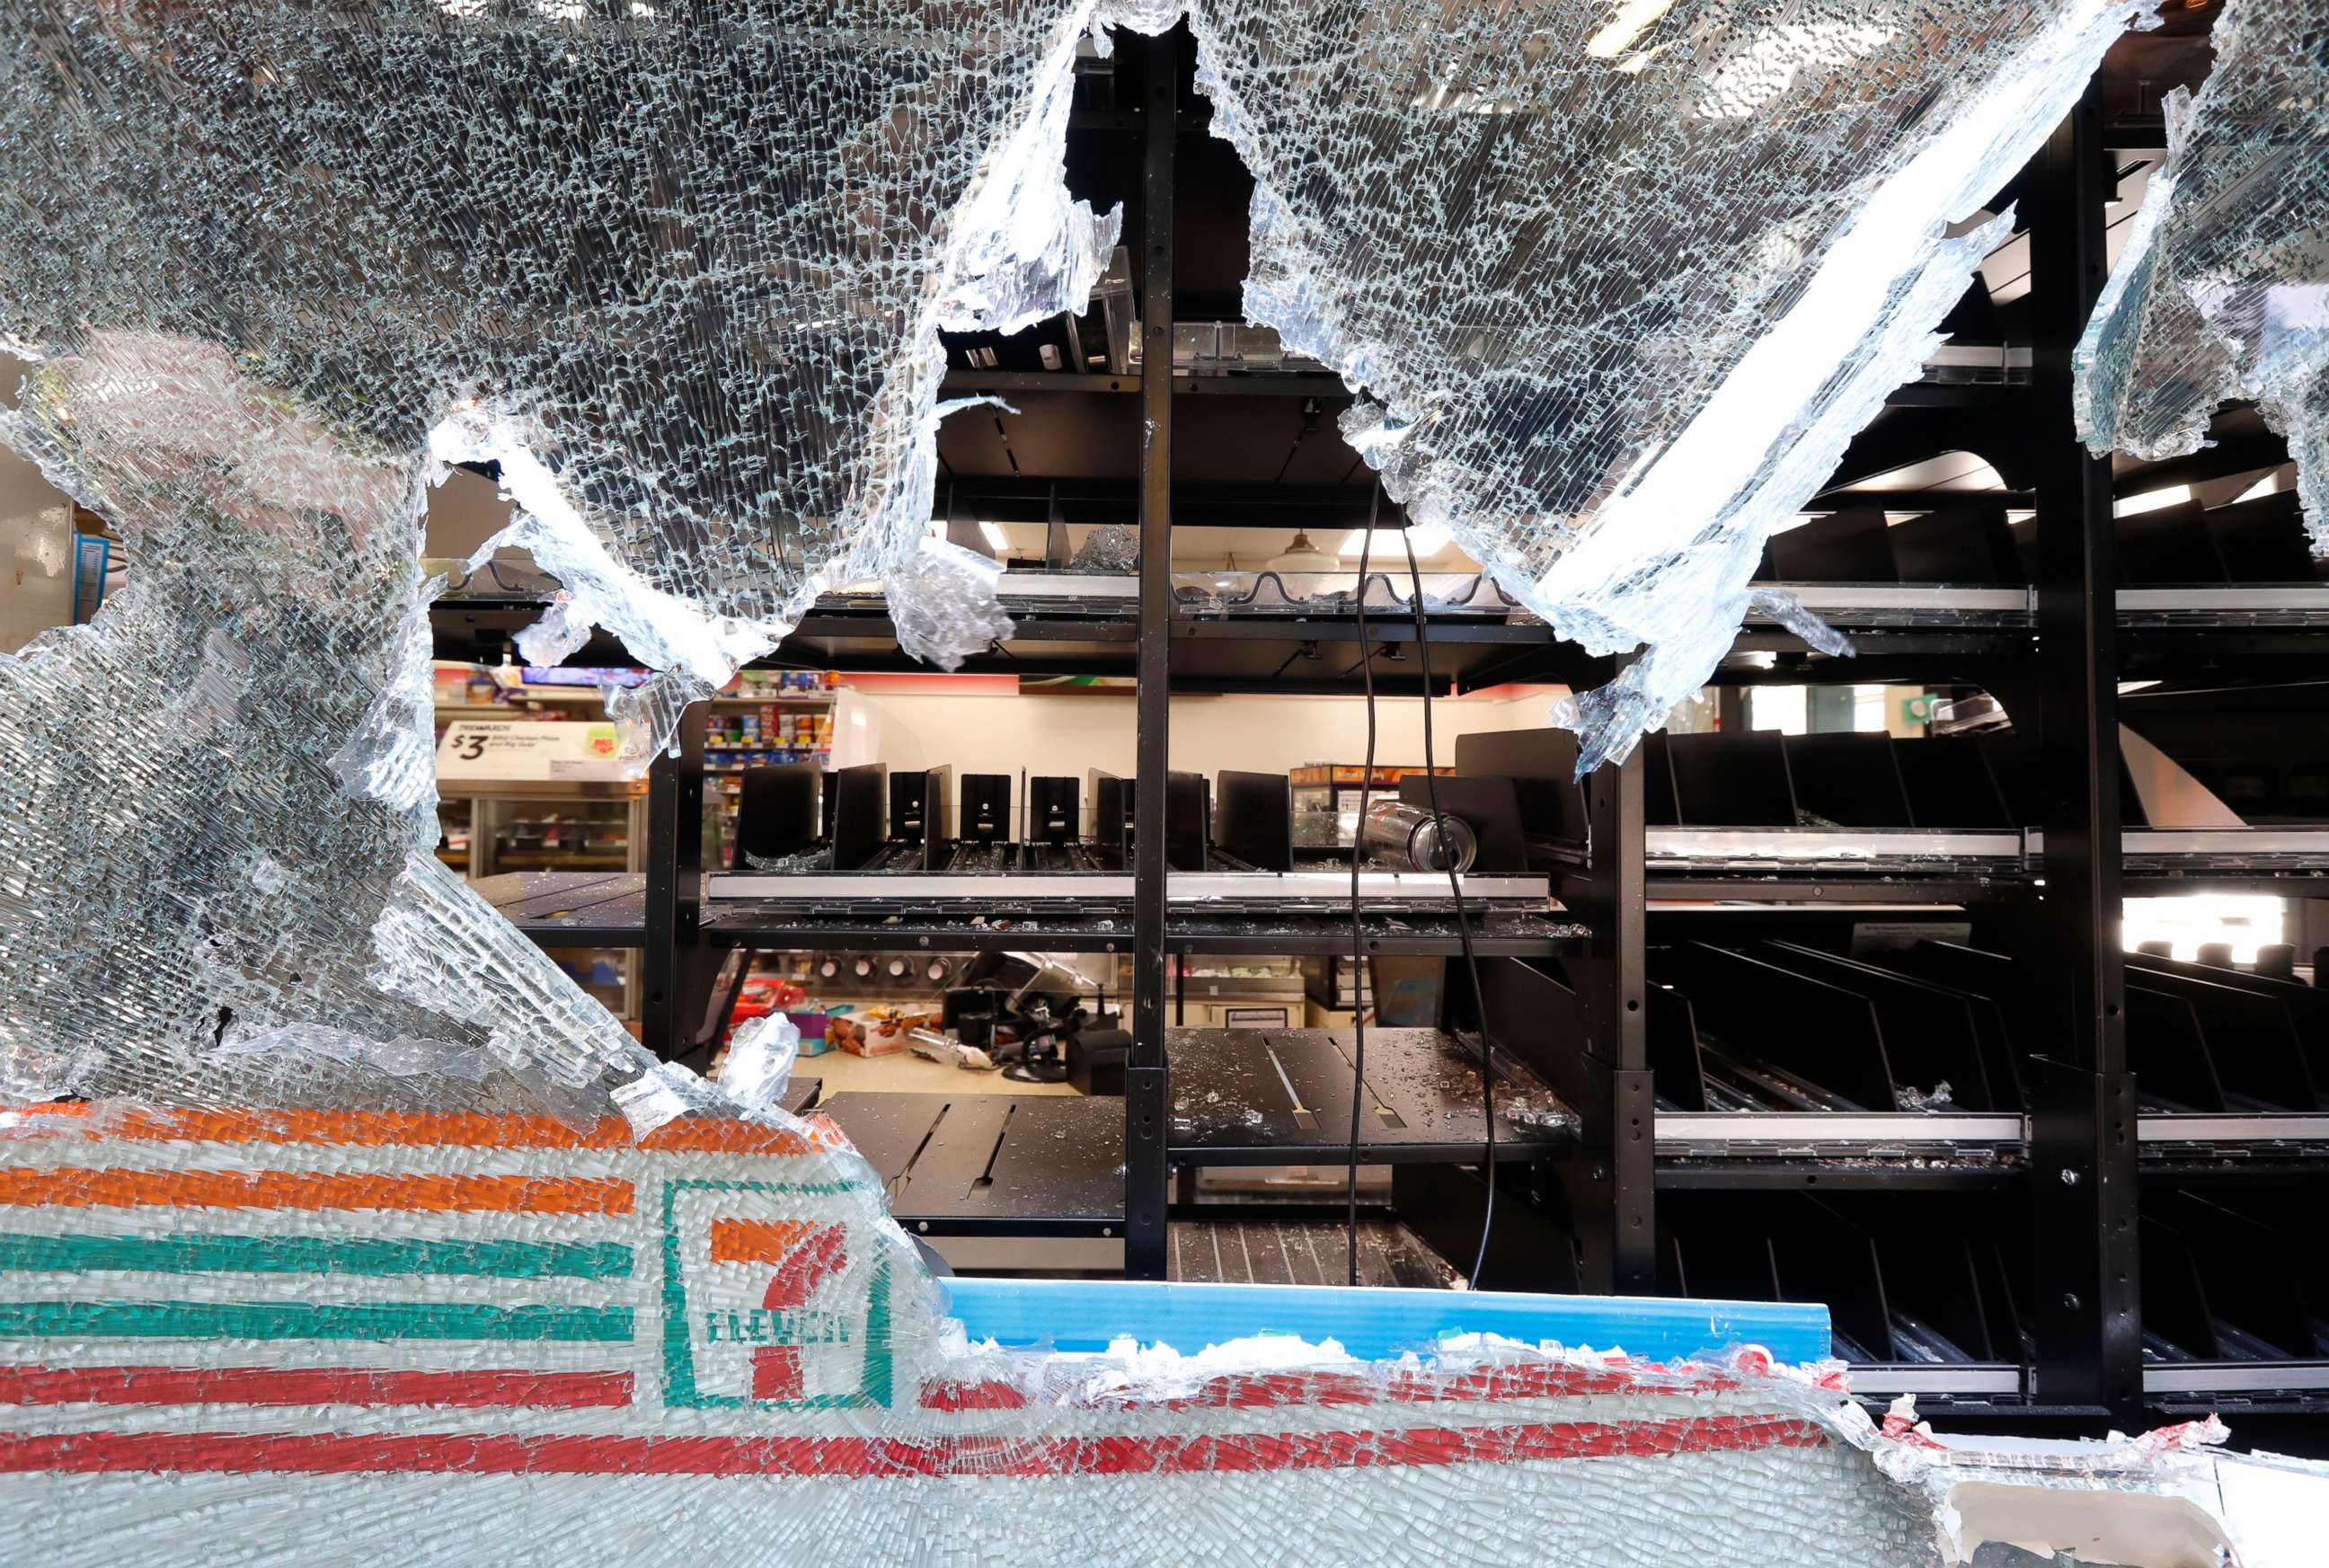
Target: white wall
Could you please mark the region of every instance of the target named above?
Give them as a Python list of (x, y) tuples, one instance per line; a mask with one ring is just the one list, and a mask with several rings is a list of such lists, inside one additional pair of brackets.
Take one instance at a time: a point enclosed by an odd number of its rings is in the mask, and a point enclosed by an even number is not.
[[(0, 652), (14, 652), (42, 630), (72, 623), (73, 617), (74, 528), (71, 501), (48, 483), (34, 465), (5, 450), (0, 450)], [(13, 360), (1, 368), (15, 369)]]
[(467, 558), (486, 540), (506, 525), (514, 508), (514, 503), (502, 497), (495, 483), (466, 470), (455, 468), (429, 493), (423, 554), (429, 557)]
[[(835, 767), (878, 761), (901, 770), (950, 764), (957, 772), (1081, 776), (1092, 767), (1128, 777), (1135, 772), (1135, 701), (1129, 695), (1024, 694), (976, 683), (954, 692), (844, 692), (836, 715)], [(1172, 703), (1172, 767), (1212, 775), (1223, 769), (1281, 772), (1308, 761), (1358, 762), (1364, 754), (1365, 707), (1360, 697), (1187, 695)], [(1442, 766), (1453, 764), (1455, 737), (1466, 732), (1543, 727), (1554, 692), (1537, 688), (1522, 694), (1434, 700), (1434, 757)], [(1378, 763), (1415, 766), (1423, 760), (1421, 699), (1384, 697), (1377, 704)]]
[[(1278, 773), (1306, 762), (1359, 762), (1365, 752), (1366, 705), (1363, 696), (1257, 696), (1176, 697), (1172, 711), (1172, 766), (1211, 775), (1225, 768)], [(1547, 726), (1547, 711), (1556, 693), (1533, 690), (1507, 697), (1436, 698), (1431, 705), (1434, 760), (1442, 766), (1453, 765), (1456, 736), (1465, 733)], [(1379, 698), (1376, 704), (1378, 764), (1419, 765), (1424, 760), (1423, 704), (1419, 698)]]

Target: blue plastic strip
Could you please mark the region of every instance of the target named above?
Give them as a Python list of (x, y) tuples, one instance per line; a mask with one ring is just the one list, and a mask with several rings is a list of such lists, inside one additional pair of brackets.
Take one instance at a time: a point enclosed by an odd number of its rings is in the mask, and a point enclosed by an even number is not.
[(100, 536), (76, 534), (73, 585), (73, 614), (75, 625), (84, 621), (80, 608), (84, 584), (84, 574), (93, 547), (97, 556), (94, 575), (94, 590), (96, 601), (90, 608), (90, 619), (102, 605), (109, 572), (110, 540)]
[(1618, 1348), (1637, 1359), (1671, 1360), (1743, 1344), (1761, 1346), (1778, 1362), (1801, 1363), (1831, 1355), (1829, 1314), (1824, 1305), (1365, 1288), (956, 1278), (946, 1281), (953, 1309), (974, 1342), (990, 1338), (1004, 1346), (1048, 1346), (1062, 1351), (1098, 1351), (1124, 1336), (1191, 1354), (1232, 1339), (1267, 1334), (1292, 1335), (1315, 1344), (1331, 1337), (1361, 1360), (1391, 1359), (1411, 1350), (1428, 1354), (1443, 1336), (1489, 1332), (1532, 1345), (1553, 1340), (1567, 1347)]

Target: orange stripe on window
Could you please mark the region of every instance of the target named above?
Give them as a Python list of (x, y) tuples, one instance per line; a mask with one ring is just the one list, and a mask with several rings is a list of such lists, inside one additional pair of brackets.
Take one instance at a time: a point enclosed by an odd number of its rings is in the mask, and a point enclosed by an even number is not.
[[(120, 1139), (358, 1146), (622, 1148), (635, 1144), (629, 1126), (619, 1119), (605, 1119), (582, 1134), (549, 1117), (506, 1114), (323, 1110), (302, 1109), (124, 1110), (76, 1103), (15, 1107), (3, 1114), (28, 1119), (14, 1131)], [(806, 1134), (739, 1119), (690, 1118), (671, 1122), (635, 1142), (638, 1148), (654, 1151), (801, 1155), (844, 1146), (838, 1133), (822, 1118), (813, 1119)]]
[(711, 1260), (714, 1262), (780, 1262), (816, 1224), (808, 1221), (764, 1221), (715, 1218), (710, 1228)]
[(249, 1172), (118, 1168), (0, 1168), (0, 1206), (160, 1206), (322, 1210), (368, 1209), (448, 1212), (628, 1214), (633, 1210), (633, 1185), (623, 1180), (489, 1176), (260, 1171)]

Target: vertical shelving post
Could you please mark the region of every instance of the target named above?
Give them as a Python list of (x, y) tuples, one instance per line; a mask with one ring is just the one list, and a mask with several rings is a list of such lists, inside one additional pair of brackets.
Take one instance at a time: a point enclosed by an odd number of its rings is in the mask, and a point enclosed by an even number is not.
[(2127, 1064), (2121, 909), (2114, 515), (2109, 462), (2089, 456), (2074, 430), (2072, 354), (2107, 279), (2107, 203), (2115, 184), (2102, 134), (2100, 92), (2092, 85), (2029, 172), (2033, 360), (2031, 464), (2036, 477), (2041, 759), (2045, 796), (2042, 899), (2038, 907), (2042, 974), (2032, 977), (2051, 1044), (2032, 1083), (2032, 1189), (2037, 1270), (2035, 1398), (2048, 1405), (2101, 1407), (2135, 1431), (2141, 1405), (2141, 1336), (2136, 1247), (2137, 1153), (2134, 1082)]
[(684, 711), (676, 733), (676, 750), (659, 752), (650, 763), (646, 816), (647, 844), (641, 989), (642, 1043), (661, 1060), (669, 1060), (688, 1048), (702, 1015), (701, 995), (691, 996), (699, 967), (702, 889), (703, 755), (708, 704), (698, 702)]
[(1606, 763), (1583, 780), (1589, 845), (1586, 874), (1565, 886), (1566, 902), (1592, 928), (1586, 954), (1578, 966), (1579, 997), (1588, 1033), (1581, 1053), (1579, 1110), (1583, 1120), (1581, 1157), (1563, 1163), (1585, 1288), (1597, 1292), (1646, 1295), (1655, 1290), (1654, 1171), (1654, 1096), (1646, 1049), (1645, 987), (1645, 883), (1642, 760), (1638, 749), (1622, 763)]
[(1169, 656), (1173, 610), (1170, 490), (1173, 376), (1173, 228), (1179, 52), (1177, 29), (1148, 41), (1142, 174), (1144, 265), (1139, 322), (1144, 337), (1142, 396), (1143, 430), (1139, 485), (1141, 540), (1136, 712), (1134, 1040), (1126, 1074), (1125, 1273), (1128, 1279), (1162, 1280), (1166, 1271), (1169, 1097), (1165, 1048), (1166, 779), (1169, 770)]

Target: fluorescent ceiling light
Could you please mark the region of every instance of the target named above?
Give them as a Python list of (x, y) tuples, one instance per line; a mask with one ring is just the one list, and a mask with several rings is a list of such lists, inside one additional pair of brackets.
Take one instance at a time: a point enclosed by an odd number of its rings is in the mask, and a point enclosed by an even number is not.
[(984, 521), (979, 524), (980, 530), (989, 546), (998, 552), (1008, 553), (1012, 547), (1007, 533), (1001, 524), (990, 521)]
[(1586, 44), (1587, 56), (1596, 59), (1614, 59), (1627, 50), (1673, 5), (1674, 0), (1625, 0), (1609, 24), (1593, 35)]
[(2278, 493), (2283, 489), (2284, 470), (2275, 469), (2262, 477), (2253, 485), (2235, 497), (2234, 505)]
[(2192, 497), (2189, 485), (2176, 485), (2117, 501), (2114, 505), (2114, 516), (2124, 517), (2146, 513), (2189, 501)]

